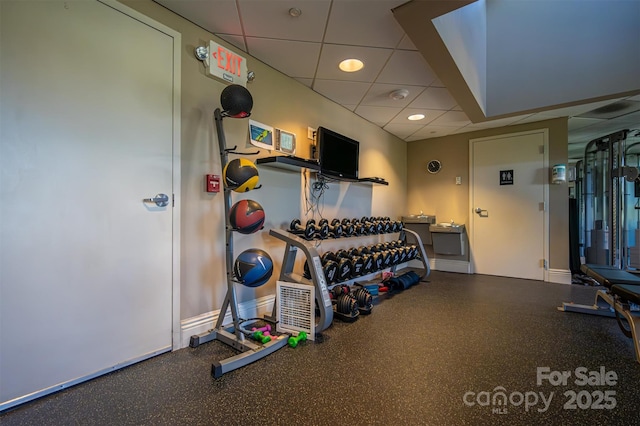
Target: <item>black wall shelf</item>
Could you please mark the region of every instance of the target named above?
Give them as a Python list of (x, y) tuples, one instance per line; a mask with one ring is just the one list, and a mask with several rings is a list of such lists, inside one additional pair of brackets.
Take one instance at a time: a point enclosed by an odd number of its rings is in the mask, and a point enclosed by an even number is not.
[[(304, 159), (299, 157), (285, 156), (273, 156), (271, 157), (264, 157), (256, 160), (256, 164), (263, 166), (271, 167), (293, 172), (298, 172), (304, 169), (311, 170), (309, 171), (320, 173), (320, 167), (317, 161)], [(344, 181), (362, 184), (371, 184), (390, 185), (387, 181), (381, 178), (368, 177), (355, 180), (344, 180)], [(326, 179), (330, 181), (342, 181), (341, 179), (331, 176)]]

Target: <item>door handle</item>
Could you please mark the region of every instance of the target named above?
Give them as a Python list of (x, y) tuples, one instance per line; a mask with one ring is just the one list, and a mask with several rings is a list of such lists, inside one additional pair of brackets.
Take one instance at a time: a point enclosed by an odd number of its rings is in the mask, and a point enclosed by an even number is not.
[(143, 202), (148, 203), (154, 203), (159, 207), (164, 207), (168, 205), (169, 201), (169, 197), (165, 194), (160, 193), (155, 196), (155, 197), (151, 198), (147, 198), (143, 199)]
[(488, 217), (488, 211), (478, 207), (475, 209), (475, 213), (476, 213), (481, 217)]

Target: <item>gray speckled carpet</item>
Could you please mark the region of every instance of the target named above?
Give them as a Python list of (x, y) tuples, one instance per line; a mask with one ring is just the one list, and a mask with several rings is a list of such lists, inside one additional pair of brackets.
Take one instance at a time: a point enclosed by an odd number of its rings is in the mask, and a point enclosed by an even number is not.
[[(0, 415), (1, 425), (285, 425), (293, 424), (316, 425), (409, 425), (637, 424), (640, 395), (640, 365), (635, 360), (632, 342), (621, 334), (615, 319), (557, 311), (563, 301), (592, 304), (595, 288), (489, 276), (456, 274), (433, 271), (427, 283), (421, 283), (403, 292), (379, 298), (371, 314), (351, 323), (335, 322), (316, 342), (305, 342), (294, 349), (286, 347), (264, 359), (213, 380), (210, 374), (212, 361), (233, 355), (232, 349), (217, 341), (168, 353), (15, 408)], [(572, 375), (555, 387), (546, 378), (538, 385), (538, 370), (546, 367), (552, 382), (565, 371)], [(600, 379), (601, 367), (605, 370), (609, 382)]]

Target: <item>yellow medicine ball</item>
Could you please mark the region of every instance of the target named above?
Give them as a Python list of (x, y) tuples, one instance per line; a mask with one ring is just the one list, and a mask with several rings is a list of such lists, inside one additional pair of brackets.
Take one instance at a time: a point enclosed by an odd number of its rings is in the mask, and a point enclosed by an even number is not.
[(226, 164), (223, 170), (223, 178), (225, 187), (236, 192), (246, 192), (252, 190), (257, 186), (259, 179), (258, 169), (252, 161), (244, 158), (238, 158), (232, 160)]

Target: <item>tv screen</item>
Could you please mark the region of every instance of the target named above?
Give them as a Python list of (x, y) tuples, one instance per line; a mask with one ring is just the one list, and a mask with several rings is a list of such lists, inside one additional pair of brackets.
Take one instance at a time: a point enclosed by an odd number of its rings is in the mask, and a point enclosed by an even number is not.
[(320, 174), (345, 180), (358, 180), (359, 142), (330, 130), (320, 126), (317, 130), (317, 141), (319, 153)]

